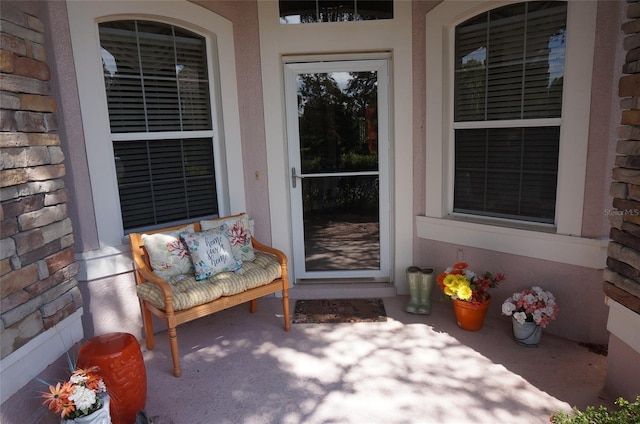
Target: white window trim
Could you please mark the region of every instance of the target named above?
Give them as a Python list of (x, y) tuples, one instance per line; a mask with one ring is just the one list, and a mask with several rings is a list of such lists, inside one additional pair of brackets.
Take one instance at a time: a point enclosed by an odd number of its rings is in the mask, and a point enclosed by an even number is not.
[[(245, 211), (246, 206), (240, 132), (240, 125), (232, 23), (223, 17), (187, 1), (179, 1), (115, 2), (72, 1), (67, 3), (71, 39), (77, 79), (88, 162), (99, 241), (103, 254), (93, 251), (90, 258), (79, 257), (81, 268), (79, 278), (93, 279), (126, 271), (130, 269), (120, 269), (125, 261), (117, 261), (120, 265), (115, 269), (94, 263), (93, 267), (82, 266), (82, 261), (113, 261), (114, 251), (120, 251), (126, 242), (120, 210), (117, 183), (99, 46), (98, 23), (114, 19), (144, 19), (176, 25), (193, 31), (205, 37), (210, 51), (209, 77), (212, 88), (212, 118), (214, 122), (214, 149), (216, 173), (219, 183), (219, 208), (221, 215)], [(91, 275), (86, 268), (93, 268)]]
[[(567, 41), (559, 161), (555, 232), (549, 230), (548, 226), (524, 226), (504, 221), (478, 219), (461, 223), (451, 213), (453, 205), (453, 51), (455, 25), (488, 10), (515, 3), (517, 1), (467, 2), (445, 0), (426, 15), (426, 170), (426, 194), (425, 217), (417, 217), (417, 237), (567, 263), (597, 268), (605, 268), (606, 250), (602, 248), (603, 240), (585, 239), (581, 237), (589, 127), (593, 57), (594, 52), (597, 2), (568, 1), (567, 24)], [(570, 251), (555, 248), (567, 244), (581, 247)]]

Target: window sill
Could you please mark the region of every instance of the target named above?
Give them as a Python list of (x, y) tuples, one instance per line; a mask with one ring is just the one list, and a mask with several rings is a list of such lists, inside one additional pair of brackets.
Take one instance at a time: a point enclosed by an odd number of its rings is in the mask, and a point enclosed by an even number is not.
[(424, 216), (416, 216), (416, 229), (418, 238), (433, 240), (533, 258), (597, 269), (604, 269), (606, 265), (608, 239), (594, 239), (550, 233), (548, 229), (538, 230), (519, 228), (512, 228), (444, 218), (436, 218)]
[(78, 281), (91, 281), (110, 277), (120, 274), (133, 271), (133, 266), (131, 254), (131, 248), (127, 239), (127, 243), (120, 246), (107, 246), (97, 250), (76, 253), (75, 258), (79, 266), (78, 277)]

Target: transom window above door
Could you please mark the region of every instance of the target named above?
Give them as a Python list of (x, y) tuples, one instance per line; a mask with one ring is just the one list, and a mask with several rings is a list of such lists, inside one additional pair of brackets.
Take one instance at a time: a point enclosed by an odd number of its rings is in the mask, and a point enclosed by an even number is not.
[(280, 24), (291, 24), (325, 22), (361, 21), (383, 19), (393, 19), (393, 0), (279, 0), (280, 20)]

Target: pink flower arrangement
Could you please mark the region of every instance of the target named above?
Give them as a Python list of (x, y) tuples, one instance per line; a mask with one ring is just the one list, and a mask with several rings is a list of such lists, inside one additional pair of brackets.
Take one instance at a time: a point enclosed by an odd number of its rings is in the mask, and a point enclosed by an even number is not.
[(550, 291), (545, 291), (539, 287), (535, 286), (530, 289), (517, 293), (505, 300), (502, 306), (502, 314), (509, 316), (513, 316), (519, 323), (530, 322), (534, 322), (544, 328), (553, 320), (557, 317), (559, 309), (556, 303), (554, 295)]

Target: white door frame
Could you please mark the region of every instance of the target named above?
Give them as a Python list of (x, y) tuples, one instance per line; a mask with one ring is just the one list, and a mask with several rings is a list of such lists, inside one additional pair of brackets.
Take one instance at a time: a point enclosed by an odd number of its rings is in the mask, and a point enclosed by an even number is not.
[(372, 71), (377, 73), (378, 83), (377, 101), (378, 105), (378, 165), (379, 189), (380, 260), (380, 268), (376, 270), (351, 270), (307, 271), (305, 264), (305, 252), (302, 209), (302, 184), (297, 184), (294, 189), (292, 182), (293, 174), (289, 184), (291, 204), (294, 267), (296, 271), (296, 279), (356, 278), (391, 279), (391, 237), (390, 154), (391, 138), (390, 125), (390, 96), (389, 59), (356, 60), (348, 60), (291, 62), (285, 61), (284, 66), (287, 143), (289, 162), (289, 172), (293, 168), (301, 171), (299, 148), (298, 107), (296, 80), (297, 75), (307, 73), (352, 72), (361, 72)]
[[(394, 19), (373, 21), (285, 25), (279, 24), (279, 3), (275, 0), (257, 1), (259, 25), (262, 98), (266, 144), (268, 187), (269, 215), (271, 245), (282, 250), (289, 258), (293, 258), (289, 191), (290, 173), (287, 156), (285, 117), (283, 62), (293, 57), (307, 56), (306, 60), (326, 60), (341, 56), (351, 58), (389, 58), (391, 85), (391, 156), (392, 233), (393, 283), (399, 294), (409, 294), (406, 279), (406, 268), (415, 264), (414, 250), (416, 246), (415, 215), (423, 209), (413, 203), (423, 195), (414, 191), (415, 184), (424, 178), (424, 155), (434, 155), (431, 151), (424, 152), (422, 133), (426, 130), (414, 121), (414, 100), (424, 96), (424, 85), (413, 77), (414, 68), (419, 69), (419, 65), (414, 66), (413, 12), (417, 11), (413, 2), (394, 1)], [(288, 272), (293, 282), (298, 273), (291, 259)], [(418, 165), (414, 173), (414, 163)]]

